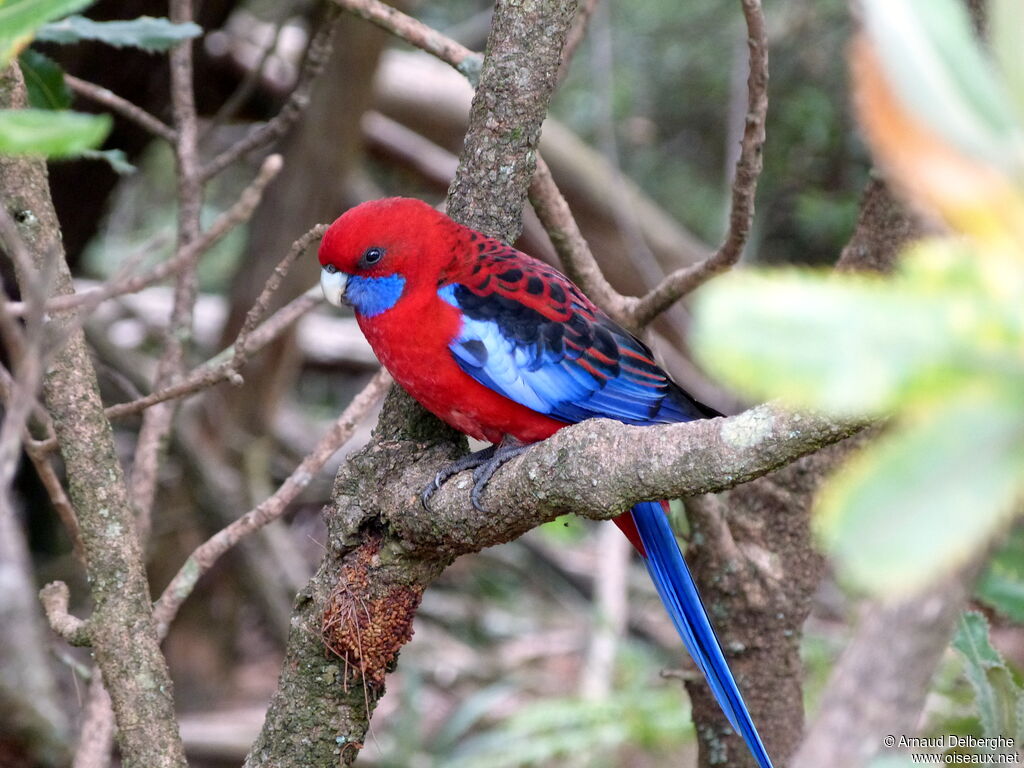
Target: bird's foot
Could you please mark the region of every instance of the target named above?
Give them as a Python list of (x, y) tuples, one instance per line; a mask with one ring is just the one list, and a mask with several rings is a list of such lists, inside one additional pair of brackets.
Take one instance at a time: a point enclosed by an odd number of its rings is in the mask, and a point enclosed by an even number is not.
[(496, 448), (493, 455), (485, 462), (475, 468), (473, 474), (474, 483), (471, 493), (471, 500), (474, 508), (481, 512), (487, 512), (481, 501), (482, 494), (494, 473), (507, 462), (525, 452), (530, 446), (507, 436)]
[(455, 475), (463, 471), (472, 469), (474, 470), (490, 461), (497, 451), (498, 446), (494, 445), (487, 448), (466, 455), (438, 471), (433, 481), (426, 486), (421, 495), (421, 502), (424, 507), (429, 510), (429, 501), (445, 482)]
[(494, 473), (504, 464), (523, 453), (530, 446), (507, 436), (501, 443), (463, 457), (439, 471), (432, 482), (425, 488), (421, 495), (421, 501), (424, 507), (429, 509), (429, 501), (434, 494), (448, 479), (462, 471), (472, 469), (474, 483), (471, 493), (471, 500), (474, 508), (482, 512), (487, 512), (481, 501), (482, 494)]

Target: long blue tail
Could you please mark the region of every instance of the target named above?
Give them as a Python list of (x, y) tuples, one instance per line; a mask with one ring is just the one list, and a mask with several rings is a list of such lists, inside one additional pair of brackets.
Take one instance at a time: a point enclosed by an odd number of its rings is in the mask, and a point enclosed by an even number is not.
[(646, 554), (645, 563), (661, 599), (692, 658), (703, 673), (716, 699), (735, 730), (741, 735), (761, 768), (772, 768), (772, 764), (743, 699), (680, 550), (665, 511), (659, 502), (642, 502), (632, 508), (631, 513)]

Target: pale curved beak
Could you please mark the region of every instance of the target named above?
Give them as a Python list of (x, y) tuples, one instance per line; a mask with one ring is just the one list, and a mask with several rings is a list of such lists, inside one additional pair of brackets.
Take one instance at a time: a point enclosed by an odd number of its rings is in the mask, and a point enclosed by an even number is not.
[(342, 271), (328, 272), (325, 268), (321, 272), (320, 282), (322, 290), (327, 301), (335, 306), (342, 306), (345, 302), (345, 294), (347, 286), (348, 275)]

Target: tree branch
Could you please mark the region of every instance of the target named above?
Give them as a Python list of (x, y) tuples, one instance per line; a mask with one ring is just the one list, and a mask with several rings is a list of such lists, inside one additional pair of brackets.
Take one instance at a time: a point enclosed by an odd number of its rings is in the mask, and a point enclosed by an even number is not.
[(723, 243), (716, 252), (703, 261), (672, 273), (640, 300), (634, 309), (634, 326), (644, 327), (684, 295), (718, 274), (730, 268), (740, 259), (753, 221), (756, 186), (763, 165), (762, 152), (768, 103), (768, 44), (766, 27), (760, 0), (740, 0), (748, 32), (749, 66), (747, 115), (733, 182), (728, 232)]
[(552, 0), (526, 0), (510, 10), (501, 2), (496, 8), (478, 86), (472, 102), (467, 133), (456, 175), (449, 191), (447, 212), (455, 220), (510, 243), (515, 240), (521, 230), (521, 213), (534, 172), (536, 151), (541, 127), (556, 82), (563, 44), (576, 12), (577, 2), (573, 0), (557, 3)]
[(298, 82), (282, 108), (275, 117), (252, 131), (244, 138), (223, 151), (199, 171), (199, 178), (203, 184), (249, 153), (283, 137), (301, 116), (308, 105), (314, 83), (323, 70), (331, 54), (336, 13), (329, 10), (309, 44)]
[(479, 79), (482, 58), (480, 54), (472, 51), (423, 23), (378, 0), (333, 0), (338, 6), (386, 30), (401, 39), (449, 64), (464, 76), (475, 86)]
[(382, 369), (351, 402), (317, 444), (272, 496), (220, 531), (194, 550), (162, 593), (154, 608), (154, 616), (159, 637), (164, 637), (175, 615), (202, 575), (206, 573), (221, 556), (232, 548), (243, 538), (279, 518), (304, 488), (308, 485), (330, 457), (349, 439), (369, 411), (383, 396), (392, 383), (390, 375)]
[[(47, 370), (43, 383), (44, 400), (51, 414), (67, 470), (71, 497), (79, 514), (80, 533), (88, 564), (94, 609), (88, 625), (95, 658), (109, 686), (118, 726), (124, 764), (130, 768), (184, 768), (185, 760), (175, 718), (171, 680), (154, 631), (148, 587), (126, 487), (108, 421), (104, 418), (95, 375), (80, 328), (74, 330)], [(49, 195), (45, 163), (38, 159), (0, 157), (0, 191), (5, 209), (18, 212), (19, 234), (28, 247), (35, 275), (17, 274), (19, 284), (28, 285), (46, 268), (55, 292), (72, 292), (70, 272), (63, 256), (58, 223)], [(8, 68), (0, 78), (0, 105), (20, 108), (25, 102), (23, 81), (16, 65)], [(73, 316), (58, 316), (49, 321), (59, 333), (77, 321)]]
[(107, 89), (66, 73), (64, 77), (65, 82), (72, 91), (108, 108), (140, 126), (146, 130), (172, 144), (176, 142), (177, 138), (175, 131), (160, 120), (131, 102)]
[(547, 165), (538, 154), (536, 161), (536, 168), (529, 190), (530, 201), (558, 254), (568, 276), (598, 305), (619, 323), (632, 328), (633, 314), (632, 310), (637, 300), (624, 297), (608, 282), (582, 234), (568, 205), (557, 186)]
[[(639, 501), (693, 496), (732, 488), (858, 432), (863, 424), (841, 423), (813, 415), (786, 412), (766, 403), (736, 416), (660, 426), (630, 426), (602, 418), (568, 426), (503, 467), (490, 481), (484, 503), (490, 507), (485, 514), (473, 509), (469, 500), (469, 474), (451, 479), (432, 499), (430, 512), (406, 508), (389, 523), (408, 544), (455, 556), (511, 540), (528, 530), (567, 512), (595, 519), (610, 519)], [(409, 488), (425, 487), (431, 473), (415, 465), (402, 472), (394, 484), (400, 494), (407, 494)]]

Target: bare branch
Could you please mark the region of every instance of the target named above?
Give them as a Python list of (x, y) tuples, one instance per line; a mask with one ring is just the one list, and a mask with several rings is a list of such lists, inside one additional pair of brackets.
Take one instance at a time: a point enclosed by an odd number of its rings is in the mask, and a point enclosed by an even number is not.
[(276, 266), (261, 292), (247, 314), (234, 343), (234, 355), (231, 363), (236, 369), (242, 366), (249, 351), (247, 346), (249, 338), (267, 311), (270, 300), (281, 284), (296, 259), (303, 254), (310, 244), (322, 238), (327, 231), (328, 225), (319, 223), (295, 241), (287, 254)]
[(350, 438), (361, 421), (386, 392), (392, 381), (390, 375), (382, 368), (351, 402), (313, 449), (271, 497), (220, 531), (194, 550), (165, 589), (153, 608), (159, 636), (165, 636), (170, 624), (181, 605), (191, 592), (198, 580), (222, 555), (233, 547), (243, 538), (280, 517), (291, 503), (312, 480), (331, 456)]
[(560, 258), (568, 276), (596, 303), (617, 321), (628, 326), (632, 319), (631, 310), (637, 299), (628, 299), (617, 292), (606, 279), (576, 223), (567, 203), (558, 188), (546, 163), (538, 154), (536, 168), (530, 187), (530, 201), (549, 236)]
[[(860, 431), (862, 424), (837, 422), (814, 415), (784, 412), (774, 405), (765, 403), (735, 416), (668, 425), (635, 427), (601, 418), (566, 427), (496, 473), (488, 485), (488, 497), (502, 500), (485, 514), (470, 512), (469, 489), (472, 484), (453, 478), (432, 498), (430, 514), (409, 514), (405, 508), (400, 519), (391, 520), (403, 540), (460, 554), (509, 540), (567, 511), (596, 519), (610, 519), (639, 501), (688, 497), (732, 488)], [(410, 469), (392, 486), (401, 489), (426, 483), (421, 469)], [(400, 500), (391, 499), (395, 509), (403, 509)], [(563, 461), (566, 455), (574, 456), (572, 462)]]
[(568, 73), (569, 67), (575, 55), (577, 48), (585, 37), (589, 21), (597, 5), (600, 0), (583, 0), (578, 9), (577, 15), (569, 32), (563, 49), (558, 78), (560, 83)]
[[(126, 768), (179, 768), (186, 764), (174, 716), (172, 684), (155, 636), (145, 574), (128, 495), (109, 424), (104, 417), (95, 376), (81, 331), (73, 330), (48, 367), (42, 389), (61, 447), (70, 481), (70, 496), (78, 511), (81, 536), (87, 557), (94, 608), (87, 627), (96, 660), (109, 684), (114, 712), (121, 727), (121, 750)], [(72, 292), (70, 272), (62, 253), (59, 226), (49, 195), (45, 163), (41, 159), (0, 157), (0, 192), (4, 197), (3, 207), (25, 212), (16, 222), (28, 249), (34, 273), (46, 275), (52, 290), (63, 293)], [(25, 104), (24, 86), (18, 66), (11, 66), (0, 77), (0, 103), (16, 108)], [(51, 317), (55, 334), (76, 323), (75, 317)], [(22, 291), (31, 291), (29, 275), (17, 274)], [(58, 621), (73, 637), (78, 635), (77, 624)], [(28, 311), (43, 304), (30, 300)]]
[(252, 131), (243, 139), (235, 143), (213, 159), (199, 173), (200, 181), (206, 182), (250, 152), (268, 145), (284, 136), (307, 108), (314, 83), (324, 68), (331, 53), (336, 12), (329, 12), (309, 44), (304, 63), (296, 85), (285, 104), (275, 117)]
[(768, 102), (768, 51), (766, 27), (760, 0), (741, 0), (748, 33), (749, 65), (747, 111), (740, 152), (733, 181), (728, 232), (723, 243), (715, 253), (700, 263), (679, 270), (669, 275), (638, 302), (634, 309), (633, 326), (644, 327), (684, 295), (735, 264), (741, 256), (753, 221), (756, 186), (762, 167), (762, 148), (765, 138), (765, 125)]
[(202, 365), (196, 368), (181, 380), (158, 391), (132, 401), (108, 407), (105, 412), (108, 418), (117, 418), (142, 411), (159, 403), (193, 394), (226, 380), (234, 380), (250, 355), (260, 350), (277, 337), (307, 311), (320, 302), (319, 288), (311, 289), (312, 295), (304, 294), (280, 309), (261, 325), (257, 325), (265, 312), (272, 294), (276, 291), (289, 268), (313, 241), (322, 237), (327, 225), (317, 225), (295, 241), (287, 256), (278, 264), (256, 302), (247, 315), (243, 326), (233, 344)]
[[(218, 216), (211, 225), (197, 240), (178, 250), (174, 256), (142, 273), (111, 282), (99, 287), (79, 293), (57, 296), (46, 302), (46, 313), (53, 314), (78, 309), (85, 315), (107, 300), (138, 291), (177, 274), (206, 252), (236, 227), (249, 220), (261, 201), (264, 190), (282, 168), (282, 157), (274, 153), (265, 159), (257, 175), (232, 206)], [(12, 302), (10, 306), (15, 314), (22, 314), (25, 310), (24, 303)]]
[(91, 644), (91, 640), (87, 622), (73, 616), (69, 612), (69, 589), (63, 581), (56, 581), (48, 584), (40, 590), (39, 596), (51, 628), (71, 645), (80, 646), (87, 646)]
[(78, 745), (71, 768), (106, 768), (110, 765), (115, 726), (110, 697), (104, 685), (102, 674), (94, 670), (80, 724)]
[(884, 751), (883, 738), (889, 734), (912, 734), (916, 732), (922, 708), (936, 668), (949, 645), (957, 621), (968, 601), (972, 586), (988, 558), (987, 554), (920, 594), (896, 601), (873, 601), (864, 611), (854, 636), (830, 675), (818, 714), (791, 763), (792, 768), (814, 768), (825, 765), (837, 768), (858, 768), (869, 763), (872, 757)]
[(451, 39), (434, 29), (378, 0), (333, 0), (338, 6), (386, 30), (397, 37), (447, 63), (466, 77), (472, 84), (476, 85), (479, 75), (482, 60), (482, 56)]
[(108, 108), (140, 126), (151, 133), (173, 144), (177, 139), (175, 131), (160, 120), (131, 102), (103, 87), (76, 77), (70, 74), (65, 73), (64, 78), (65, 82), (72, 91)]

